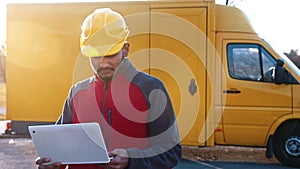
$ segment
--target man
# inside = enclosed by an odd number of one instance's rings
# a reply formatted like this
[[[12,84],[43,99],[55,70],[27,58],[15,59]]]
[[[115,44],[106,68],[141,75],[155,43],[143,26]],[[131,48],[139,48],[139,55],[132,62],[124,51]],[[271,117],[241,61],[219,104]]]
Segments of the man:
[[[160,169],[169,169],[175,166],[181,158],[181,144],[180,146],[176,121],[171,102],[168,94],[163,84],[160,80],[135,69],[131,63],[127,58],[130,46],[127,40],[129,32],[124,19],[120,14],[108,8],[104,8],[96,10],[85,19],[82,26],[82,31],[80,44],[82,54],[90,58],[91,67],[96,75],[76,84],[72,87],[66,100],[62,114],[56,124],[92,122],[99,122],[110,156],[115,157],[107,164],[69,165],[68,169],[77,169],[82,168],[86,169],[105,168],[119,169],[123,168],[134,169],[145,168]],[[66,168],[59,162],[55,162],[50,165],[42,165],[52,161],[48,158],[37,158],[36,163],[40,169],[61,168]]]

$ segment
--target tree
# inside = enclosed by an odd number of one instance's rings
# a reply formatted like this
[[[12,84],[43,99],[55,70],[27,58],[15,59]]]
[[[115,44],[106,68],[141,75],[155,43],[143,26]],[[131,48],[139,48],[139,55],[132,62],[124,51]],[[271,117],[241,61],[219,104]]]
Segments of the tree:
[[[288,53],[284,52],[285,55],[293,62],[294,62],[296,66],[300,69],[300,55],[298,55],[298,50],[296,49],[297,50],[291,49],[292,50]]]

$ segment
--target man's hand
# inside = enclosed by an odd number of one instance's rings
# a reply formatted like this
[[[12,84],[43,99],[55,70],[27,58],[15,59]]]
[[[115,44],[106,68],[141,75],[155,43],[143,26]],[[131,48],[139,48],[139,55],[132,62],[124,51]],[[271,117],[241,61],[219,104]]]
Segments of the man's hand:
[[[36,164],[38,165],[38,169],[60,169],[61,165],[62,165],[61,162],[56,162],[50,163],[52,162],[50,158],[42,158],[38,157],[36,160]]]
[[[128,166],[129,162],[129,156],[126,150],[124,149],[116,149],[114,150],[110,152],[109,151],[109,156],[115,157],[106,165],[104,165],[104,168],[107,169],[123,169]]]

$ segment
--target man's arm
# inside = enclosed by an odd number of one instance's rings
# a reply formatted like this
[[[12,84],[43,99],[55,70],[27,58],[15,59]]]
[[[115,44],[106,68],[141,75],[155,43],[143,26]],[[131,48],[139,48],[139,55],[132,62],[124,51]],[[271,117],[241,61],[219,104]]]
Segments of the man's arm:
[[[164,86],[161,82],[155,83],[149,83],[153,86],[157,86],[149,90],[146,98],[149,98],[150,93],[153,92],[150,100],[148,100],[151,107],[148,111],[148,117],[147,130],[149,138],[148,138],[150,146],[146,149],[142,150],[135,148],[131,148],[127,149],[128,154],[130,158],[128,169],[141,168],[147,168],[164,169],[168,169],[174,167],[179,161],[181,157],[182,152],[176,119],[173,109],[171,101],[167,92]]]
[[[72,123],[72,118],[73,120],[72,113],[72,100],[71,102],[72,89],[71,89],[68,96],[65,101],[62,113],[56,122],[56,124],[68,124]]]

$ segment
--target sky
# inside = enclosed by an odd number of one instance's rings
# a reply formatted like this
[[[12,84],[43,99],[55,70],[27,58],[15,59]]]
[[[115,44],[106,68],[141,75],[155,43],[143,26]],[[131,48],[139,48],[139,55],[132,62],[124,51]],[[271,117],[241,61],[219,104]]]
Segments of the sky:
[[[300,0],[286,0],[282,1],[278,0],[229,0],[229,4],[238,8],[242,10],[247,16],[256,32],[264,39],[280,54],[284,52],[288,52],[292,49],[300,49],[300,29],[299,18],[296,17],[299,16]],[[0,0],[0,45],[4,43],[6,35],[5,30],[6,13],[5,4],[12,1],[16,2],[18,0]],[[37,2],[46,2],[43,0],[19,0],[18,2],[34,1]],[[225,4],[227,0],[214,0],[219,4]],[[71,1],[69,0],[60,0],[63,1]]]
[[[291,49],[300,49],[300,27],[299,18],[300,0],[229,0],[229,2],[234,2],[234,6],[242,10],[246,14],[250,21],[255,31],[264,39],[280,54],[284,52],[290,52]],[[216,3],[225,4],[227,0],[216,0]],[[297,53],[300,54],[300,51]]]

